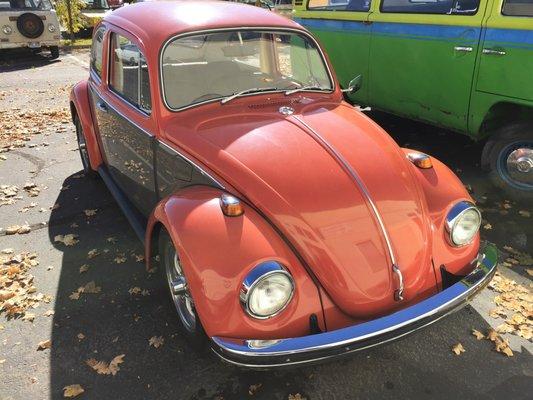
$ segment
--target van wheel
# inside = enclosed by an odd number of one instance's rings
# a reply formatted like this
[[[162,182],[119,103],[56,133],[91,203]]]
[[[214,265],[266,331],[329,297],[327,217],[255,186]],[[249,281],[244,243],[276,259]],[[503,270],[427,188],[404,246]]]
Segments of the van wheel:
[[[59,47],[57,46],[52,46],[51,48],[50,46],[51,59],[57,59],[59,56]]]
[[[91,168],[90,163],[88,151],[86,147],[86,142],[84,134],[82,128],[81,123],[78,116],[74,116],[74,122],[76,130],[78,149],[80,154],[83,170],[84,175],[91,178],[95,178],[99,176],[95,171]]]
[[[490,170],[490,177],[493,183],[498,187],[504,190],[509,196],[515,200],[524,202],[533,200],[533,123],[526,124],[515,124],[507,126],[501,129],[487,142],[483,151],[483,156],[487,159]]]
[[[182,262],[172,240],[166,231],[162,230],[159,236],[159,252],[164,279],[167,283],[170,296],[175,308],[178,318],[181,332],[186,339],[197,351],[206,348],[206,341],[207,337],[204,330],[195,308],[193,299],[189,289]]]

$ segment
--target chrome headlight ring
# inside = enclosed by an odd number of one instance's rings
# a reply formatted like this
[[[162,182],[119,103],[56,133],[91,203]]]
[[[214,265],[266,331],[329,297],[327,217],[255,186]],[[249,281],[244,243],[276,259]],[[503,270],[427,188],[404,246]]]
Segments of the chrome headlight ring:
[[[445,228],[446,229],[448,242],[455,247],[459,247],[467,245],[471,243],[478,232],[481,224],[481,213],[473,203],[466,201],[460,201],[451,208],[446,217]],[[463,241],[458,241],[454,239],[455,230],[458,228],[459,223],[463,222],[463,219],[469,215],[476,219],[474,227],[476,228],[471,230],[472,234]]]
[[[284,310],[293,298],[295,287],[293,279],[289,272],[279,263],[275,261],[267,261],[259,264],[250,271],[245,278],[241,286],[239,297],[242,306],[248,315],[256,319],[266,319],[274,317]],[[250,304],[256,290],[262,290],[261,285],[278,278],[278,282],[273,282],[279,285],[283,284],[288,291],[281,302],[273,309],[271,313],[264,313],[260,314],[258,310],[254,310],[254,306]]]

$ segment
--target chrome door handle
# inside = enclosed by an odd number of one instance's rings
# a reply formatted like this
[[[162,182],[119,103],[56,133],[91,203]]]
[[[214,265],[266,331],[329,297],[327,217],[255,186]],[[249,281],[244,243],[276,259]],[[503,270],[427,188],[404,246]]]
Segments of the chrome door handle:
[[[492,49],[488,48],[484,48],[482,51],[483,54],[490,55],[495,55],[502,56],[506,55],[506,52],[503,50]]]
[[[96,107],[101,111],[107,113],[108,111],[107,105],[102,101],[98,101],[96,104]]]
[[[462,52],[471,52],[473,51],[473,47],[467,46],[455,46],[454,49],[455,51]]]

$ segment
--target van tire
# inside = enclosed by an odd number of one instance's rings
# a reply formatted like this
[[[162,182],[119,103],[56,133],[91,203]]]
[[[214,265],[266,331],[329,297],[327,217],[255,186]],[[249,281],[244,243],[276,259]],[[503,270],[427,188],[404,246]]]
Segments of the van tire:
[[[533,149],[533,122],[508,124],[495,132],[485,145],[483,151],[482,160],[486,161],[489,171],[489,175],[490,179],[495,186],[501,189],[511,198],[516,201],[523,202],[533,201],[533,184],[522,182],[517,180],[510,174],[507,163],[512,152],[519,148]],[[527,174],[533,174],[533,169]]]
[[[57,59],[59,56],[59,47],[57,46],[52,46],[51,48],[50,46],[51,59]]]

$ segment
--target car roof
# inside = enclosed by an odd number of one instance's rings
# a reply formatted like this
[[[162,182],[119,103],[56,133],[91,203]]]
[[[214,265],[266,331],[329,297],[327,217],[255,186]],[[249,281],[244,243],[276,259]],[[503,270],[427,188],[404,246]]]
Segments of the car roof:
[[[182,33],[224,28],[239,27],[263,27],[290,28],[304,30],[300,25],[271,11],[254,6],[226,1],[198,0],[180,0],[176,1],[148,1],[122,7],[106,15],[103,20],[129,31],[150,46],[158,46],[170,37]]]

